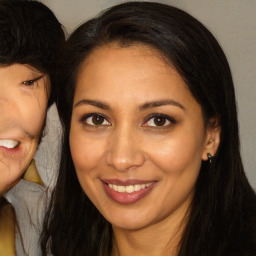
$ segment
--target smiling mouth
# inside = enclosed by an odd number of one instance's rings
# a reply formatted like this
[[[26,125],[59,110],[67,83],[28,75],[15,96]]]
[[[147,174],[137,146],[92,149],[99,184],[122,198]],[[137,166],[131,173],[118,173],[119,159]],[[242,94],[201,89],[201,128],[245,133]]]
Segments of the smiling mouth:
[[[20,143],[20,142],[15,140],[9,139],[0,139],[0,147],[4,147],[8,149],[13,149],[18,147]]]
[[[138,184],[125,186],[117,185],[109,183],[108,184],[109,188],[117,192],[122,193],[131,193],[136,192],[149,187],[152,185],[152,182],[145,184]]]
[[[135,203],[148,195],[152,190],[155,186],[157,182],[155,181],[147,182],[131,180],[126,182],[122,182],[117,180],[116,181],[104,180],[106,181],[102,181],[106,194],[114,201],[120,204],[130,205],[131,204]]]

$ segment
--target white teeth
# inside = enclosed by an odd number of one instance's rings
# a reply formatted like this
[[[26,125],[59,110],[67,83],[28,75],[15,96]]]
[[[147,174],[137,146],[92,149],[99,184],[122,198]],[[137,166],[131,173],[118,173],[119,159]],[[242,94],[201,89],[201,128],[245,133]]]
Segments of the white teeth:
[[[126,193],[130,193],[134,192],[134,186],[132,185],[127,186],[125,187],[125,191]]]
[[[151,183],[145,184],[139,184],[133,185],[123,186],[112,184],[109,183],[108,186],[115,191],[122,193],[126,192],[127,193],[132,193],[136,191],[138,191],[142,189],[144,189],[152,185],[152,181]]]
[[[1,141],[0,139],[0,146],[5,147],[10,149],[13,148],[17,147],[19,144],[19,142],[15,140],[2,139]]]
[[[118,191],[117,189],[117,191],[121,193],[121,192],[125,192],[126,188],[125,186],[117,186]]]
[[[134,185],[134,191],[138,191],[142,188],[141,187],[140,185]]]

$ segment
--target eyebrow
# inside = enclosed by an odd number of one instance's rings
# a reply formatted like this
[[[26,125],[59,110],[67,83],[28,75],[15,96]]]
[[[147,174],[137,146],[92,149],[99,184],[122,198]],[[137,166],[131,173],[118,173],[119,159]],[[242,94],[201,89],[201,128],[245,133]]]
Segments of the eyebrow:
[[[96,107],[99,108],[107,110],[111,109],[110,108],[110,106],[105,103],[102,102],[97,100],[81,99],[83,100],[81,100],[74,105],[74,109],[75,108],[82,105],[91,105]]]
[[[163,99],[165,100],[160,100],[147,102],[143,104],[143,105],[138,108],[141,110],[145,110],[151,108],[159,107],[167,105],[170,105],[178,107],[182,109],[183,110],[185,110],[185,107],[183,105],[176,101],[171,99]]]
[[[169,99],[165,99],[163,100],[153,101],[147,102],[140,106],[139,109],[140,111],[145,110],[151,108],[159,107],[161,106],[170,105],[178,107],[182,109],[183,110],[185,110],[185,108],[183,105],[176,101]],[[75,104],[74,107],[75,108],[82,105],[90,105],[106,110],[110,110],[111,108],[109,105],[101,101],[96,100],[82,99]]]

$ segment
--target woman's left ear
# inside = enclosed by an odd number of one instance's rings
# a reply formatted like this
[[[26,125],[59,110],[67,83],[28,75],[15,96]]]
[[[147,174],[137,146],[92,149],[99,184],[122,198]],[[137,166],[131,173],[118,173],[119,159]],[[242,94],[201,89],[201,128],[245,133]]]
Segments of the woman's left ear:
[[[215,155],[218,149],[220,142],[221,126],[220,128],[219,120],[216,116],[215,118],[211,118],[208,123],[206,129],[206,133],[204,149],[202,155],[202,160],[206,161],[209,160],[209,156],[212,157]]]

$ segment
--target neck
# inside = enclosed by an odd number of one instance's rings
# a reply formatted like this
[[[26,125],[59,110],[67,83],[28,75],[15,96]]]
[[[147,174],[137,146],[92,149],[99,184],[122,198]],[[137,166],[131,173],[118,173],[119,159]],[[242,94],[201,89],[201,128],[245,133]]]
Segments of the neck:
[[[117,227],[113,227],[114,238],[113,245],[113,250],[111,256],[128,256],[132,255],[141,256],[147,255],[154,256],[164,256],[162,255],[178,256],[179,246],[185,226],[186,226],[188,218],[186,214],[178,217],[169,217],[159,222],[142,229],[134,230],[125,230]]]

